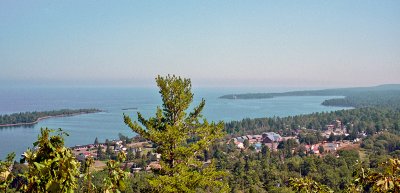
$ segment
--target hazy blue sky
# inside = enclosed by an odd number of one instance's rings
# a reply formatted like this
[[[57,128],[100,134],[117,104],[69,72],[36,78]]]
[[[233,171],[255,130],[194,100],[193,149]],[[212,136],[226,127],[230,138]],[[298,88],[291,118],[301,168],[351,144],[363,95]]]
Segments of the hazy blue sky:
[[[50,82],[54,84],[88,85],[153,85],[156,74],[174,74],[192,78],[194,85],[212,86],[358,86],[388,83],[400,83],[400,0],[316,1],[295,0],[291,1],[135,1],[28,1],[0,0],[0,81],[4,83],[39,84]]]

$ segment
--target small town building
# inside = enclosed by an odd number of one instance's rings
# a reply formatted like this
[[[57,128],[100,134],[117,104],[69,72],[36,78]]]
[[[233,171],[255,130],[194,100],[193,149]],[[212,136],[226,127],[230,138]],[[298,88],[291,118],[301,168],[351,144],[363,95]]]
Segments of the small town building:
[[[274,143],[282,141],[282,137],[278,134],[274,132],[266,132],[262,134],[263,143]]]

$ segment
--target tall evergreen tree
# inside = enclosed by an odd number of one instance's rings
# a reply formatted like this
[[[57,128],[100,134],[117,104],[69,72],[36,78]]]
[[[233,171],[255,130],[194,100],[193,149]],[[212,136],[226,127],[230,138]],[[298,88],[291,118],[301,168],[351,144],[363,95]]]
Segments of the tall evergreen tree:
[[[205,99],[187,115],[187,110],[193,100],[193,95],[191,91],[191,83],[190,79],[183,79],[180,77],[167,75],[166,77],[157,76],[156,80],[162,99],[162,108],[158,107],[156,113],[155,117],[146,119],[138,112],[138,122],[132,122],[129,116],[124,115],[124,121],[132,130],[140,135],[144,138],[156,144],[156,152],[161,154],[161,159],[160,161],[161,169],[158,173],[156,178],[149,181],[155,190],[161,192],[194,192],[202,190],[209,191],[227,191],[228,187],[223,178],[227,173],[215,169],[214,162],[207,166],[201,161],[197,159],[197,156],[203,156],[204,150],[208,148],[212,143],[223,136],[223,122],[214,123],[214,122],[209,123],[205,118],[198,120],[202,117],[201,113],[205,105]]]
[[[95,145],[99,144],[98,138],[96,136],[94,143]]]
[[[99,160],[103,160],[105,157],[104,153],[101,146],[99,145],[97,148],[97,152],[96,150],[97,155],[97,159]]]

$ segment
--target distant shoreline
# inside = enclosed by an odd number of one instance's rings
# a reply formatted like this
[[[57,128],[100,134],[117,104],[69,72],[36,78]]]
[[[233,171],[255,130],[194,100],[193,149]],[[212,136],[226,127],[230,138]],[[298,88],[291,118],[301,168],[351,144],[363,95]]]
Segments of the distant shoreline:
[[[325,100],[320,104],[325,106],[342,107],[351,107],[355,108],[372,107],[380,107],[395,108],[399,107],[400,101],[400,84],[388,84],[384,85],[381,85],[370,87],[339,88],[335,89],[311,90],[298,91],[294,91],[278,93],[255,93],[235,94],[231,94],[225,95],[218,97],[221,99],[232,99],[230,100],[243,99],[247,100],[250,99],[268,99],[276,97],[299,96],[343,96],[343,98],[334,98]],[[393,104],[398,104],[394,106]]]
[[[12,127],[28,125],[33,125],[38,123],[43,120],[52,118],[65,117],[75,116],[84,114],[88,114],[102,112],[101,110],[95,110],[97,111],[89,112],[82,112],[67,114],[56,115],[50,116],[45,116],[37,118],[35,121],[31,122],[23,123],[25,122],[16,123],[4,124],[0,124],[0,127]]]

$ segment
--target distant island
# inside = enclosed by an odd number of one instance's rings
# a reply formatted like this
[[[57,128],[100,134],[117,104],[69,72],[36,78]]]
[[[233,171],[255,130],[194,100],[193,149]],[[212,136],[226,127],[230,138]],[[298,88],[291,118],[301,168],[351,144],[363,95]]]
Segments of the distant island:
[[[78,109],[74,110],[68,109],[63,109],[59,110],[48,111],[36,112],[27,112],[15,113],[7,115],[0,115],[0,127],[8,127],[26,125],[32,125],[37,123],[41,120],[54,117],[59,117],[72,116],[82,114],[94,113],[101,112],[101,110],[97,109]]]
[[[137,110],[139,108],[135,107],[132,107],[128,108],[124,108],[121,110]]]
[[[352,107],[358,108],[365,107],[381,107],[400,108],[400,98],[400,84],[387,84],[378,86],[368,87],[342,88],[333,89],[313,90],[300,91],[296,91],[277,93],[256,93],[236,94],[232,94],[224,95],[218,98],[225,99],[265,99],[277,97],[290,96],[344,96],[344,98],[337,98],[325,100],[321,105],[329,106]]]

